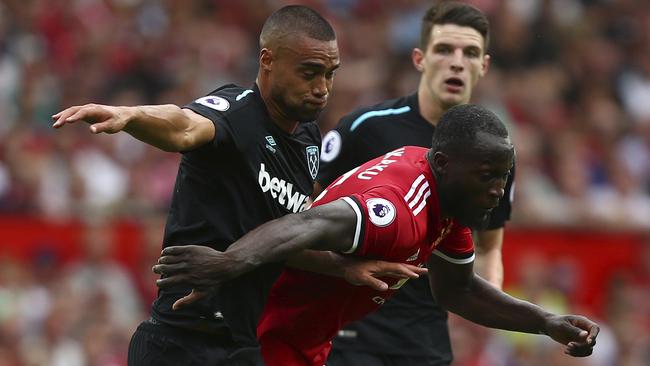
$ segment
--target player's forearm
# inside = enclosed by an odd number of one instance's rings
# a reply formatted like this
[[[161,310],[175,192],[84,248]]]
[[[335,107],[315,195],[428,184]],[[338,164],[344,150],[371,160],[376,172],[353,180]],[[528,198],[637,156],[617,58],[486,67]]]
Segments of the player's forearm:
[[[124,130],[136,138],[142,141],[165,151],[183,151],[187,150],[195,144],[193,137],[192,130],[193,123],[188,112],[175,105],[169,104],[166,105],[125,107],[130,117]]]
[[[345,269],[345,263],[344,259],[341,255],[328,251],[305,250],[290,256],[287,261],[287,265],[294,268],[326,275],[333,276],[342,277]]]
[[[241,262],[246,271],[250,270],[264,263],[282,261],[307,249],[330,251],[339,251],[346,250],[351,246],[356,216],[348,204],[342,201],[337,201],[297,214],[291,214],[264,224],[247,234],[229,247],[225,253],[236,262]],[[322,261],[320,266],[325,266]]]
[[[504,273],[502,259],[503,228],[481,231],[477,232],[476,239],[476,260],[474,266],[476,273],[493,285],[499,289],[502,289],[503,279]]]
[[[437,301],[446,309],[476,323],[487,327],[535,334],[546,333],[545,324],[548,317],[552,315],[540,307],[531,303],[517,299],[497,289],[475,274],[473,279],[467,287],[453,291],[448,291],[444,293],[433,293]]]

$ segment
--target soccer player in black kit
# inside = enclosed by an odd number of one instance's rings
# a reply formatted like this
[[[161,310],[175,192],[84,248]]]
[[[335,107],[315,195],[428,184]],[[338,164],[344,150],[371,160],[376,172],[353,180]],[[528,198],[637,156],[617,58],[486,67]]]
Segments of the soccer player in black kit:
[[[475,83],[488,71],[489,57],[486,52],[489,36],[488,19],[477,9],[465,3],[444,2],[430,7],[422,20],[420,47],[413,50],[412,59],[416,69],[422,73],[417,93],[384,102],[368,108],[361,108],[343,117],[335,129],[324,135],[321,153],[321,168],[316,183],[324,188],[340,175],[365,162],[400,147],[410,145],[429,147],[437,121],[444,112],[455,105],[468,103]],[[430,292],[427,275],[419,279],[408,281],[401,290],[374,313],[342,330],[333,343],[333,350],[328,360],[327,366],[449,365],[453,359],[447,325],[447,313],[435,304]],[[506,194],[492,214],[487,229],[477,232],[477,272],[497,287],[501,287],[503,275],[501,252],[504,225],[510,214],[511,176],[506,187]]]
[[[67,108],[53,116],[55,128],[78,121],[88,122],[92,133],[115,133],[122,130],[145,142],[164,150],[183,152],[165,231],[163,247],[178,245],[205,245],[221,251],[247,232],[269,220],[305,209],[319,168],[320,131],[314,121],[326,104],[339,58],[335,34],[329,23],[316,12],[304,6],[285,6],[267,18],[260,36],[259,68],[256,82],[249,88],[225,85],[181,108],[175,105],[120,107],[91,104]],[[191,294],[189,298],[199,300],[187,306],[173,307],[174,303],[187,301],[191,288],[179,287],[161,291],[152,306],[150,319],[141,323],[131,339],[128,365],[260,365],[255,329],[268,292],[282,265],[276,263],[237,279],[209,294]],[[296,259],[290,264],[316,270],[341,272],[348,281],[360,284],[376,283],[376,279],[355,276],[346,259],[314,253]],[[368,270],[373,276],[381,273],[380,262],[374,262]],[[400,272],[401,266],[395,268],[386,263],[388,273]]]

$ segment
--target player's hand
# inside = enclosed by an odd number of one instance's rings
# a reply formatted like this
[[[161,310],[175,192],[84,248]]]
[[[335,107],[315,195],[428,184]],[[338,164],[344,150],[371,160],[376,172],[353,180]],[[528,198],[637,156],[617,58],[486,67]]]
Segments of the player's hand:
[[[192,289],[191,293],[175,301],[172,307],[173,310],[177,310],[182,307],[189,305],[207,296],[208,292],[206,291],[201,291],[194,289]]]
[[[59,128],[69,123],[74,123],[79,121],[83,121],[91,124],[90,131],[95,134],[104,132],[111,134],[116,133],[124,129],[128,122],[133,116],[134,110],[129,107],[118,107],[94,104],[88,104],[81,106],[76,106],[70,107],[51,116],[55,121],[51,127]]]
[[[152,267],[153,272],[162,276],[156,283],[159,288],[167,288],[177,285],[186,285],[198,290],[204,290],[218,285],[241,274],[243,270],[243,264],[229,256],[227,252],[221,252],[205,246],[188,245],[186,246],[174,246],[165,248],[162,252],[157,264]]]
[[[598,325],[585,317],[580,316],[568,315],[564,316],[552,315],[546,321],[546,334],[556,341],[563,344],[568,345],[564,353],[576,357],[585,357],[591,355],[593,351],[599,331]]]
[[[345,280],[351,284],[361,286],[368,286],[379,291],[386,291],[390,286],[380,278],[388,277],[402,279],[414,279],[426,273],[428,269],[412,265],[402,263],[388,262],[379,260],[357,259],[351,259],[349,264],[346,264],[343,276]]]

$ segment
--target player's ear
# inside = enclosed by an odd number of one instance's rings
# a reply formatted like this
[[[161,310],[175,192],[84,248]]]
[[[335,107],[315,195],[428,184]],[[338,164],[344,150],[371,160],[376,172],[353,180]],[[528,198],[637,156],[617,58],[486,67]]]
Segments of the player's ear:
[[[430,163],[434,172],[438,175],[444,175],[447,171],[449,163],[449,159],[448,155],[442,152],[438,151],[434,152],[430,160]]]
[[[260,52],[259,62],[260,66],[260,68],[266,71],[271,71],[272,67],[273,59],[273,52],[268,48],[262,48]]]
[[[413,64],[416,69],[420,72],[424,72],[424,51],[418,48],[414,48],[411,55]]]
[[[483,57],[482,65],[480,73],[480,77],[482,77],[486,75],[488,71],[490,64],[491,58],[489,54],[485,54]]]

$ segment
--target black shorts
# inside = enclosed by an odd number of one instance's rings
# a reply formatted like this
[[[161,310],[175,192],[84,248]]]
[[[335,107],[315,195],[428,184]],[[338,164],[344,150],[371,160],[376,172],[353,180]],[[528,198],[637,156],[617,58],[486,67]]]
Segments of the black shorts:
[[[131,339],[128,352],[128,366],[135,366],[216,366],[263,366],[258,348],[245,348],[237,347],[230,337],[189,330],[147,320],[141,323],[136,330]]]
[[[442,361],[432,357],[422,356],[390,355],[346,350],[342,350],[334,348],[330,353],[325,366],[356,366],[360,365],[367,366],[447,366],[451,363],[447,361]]]

